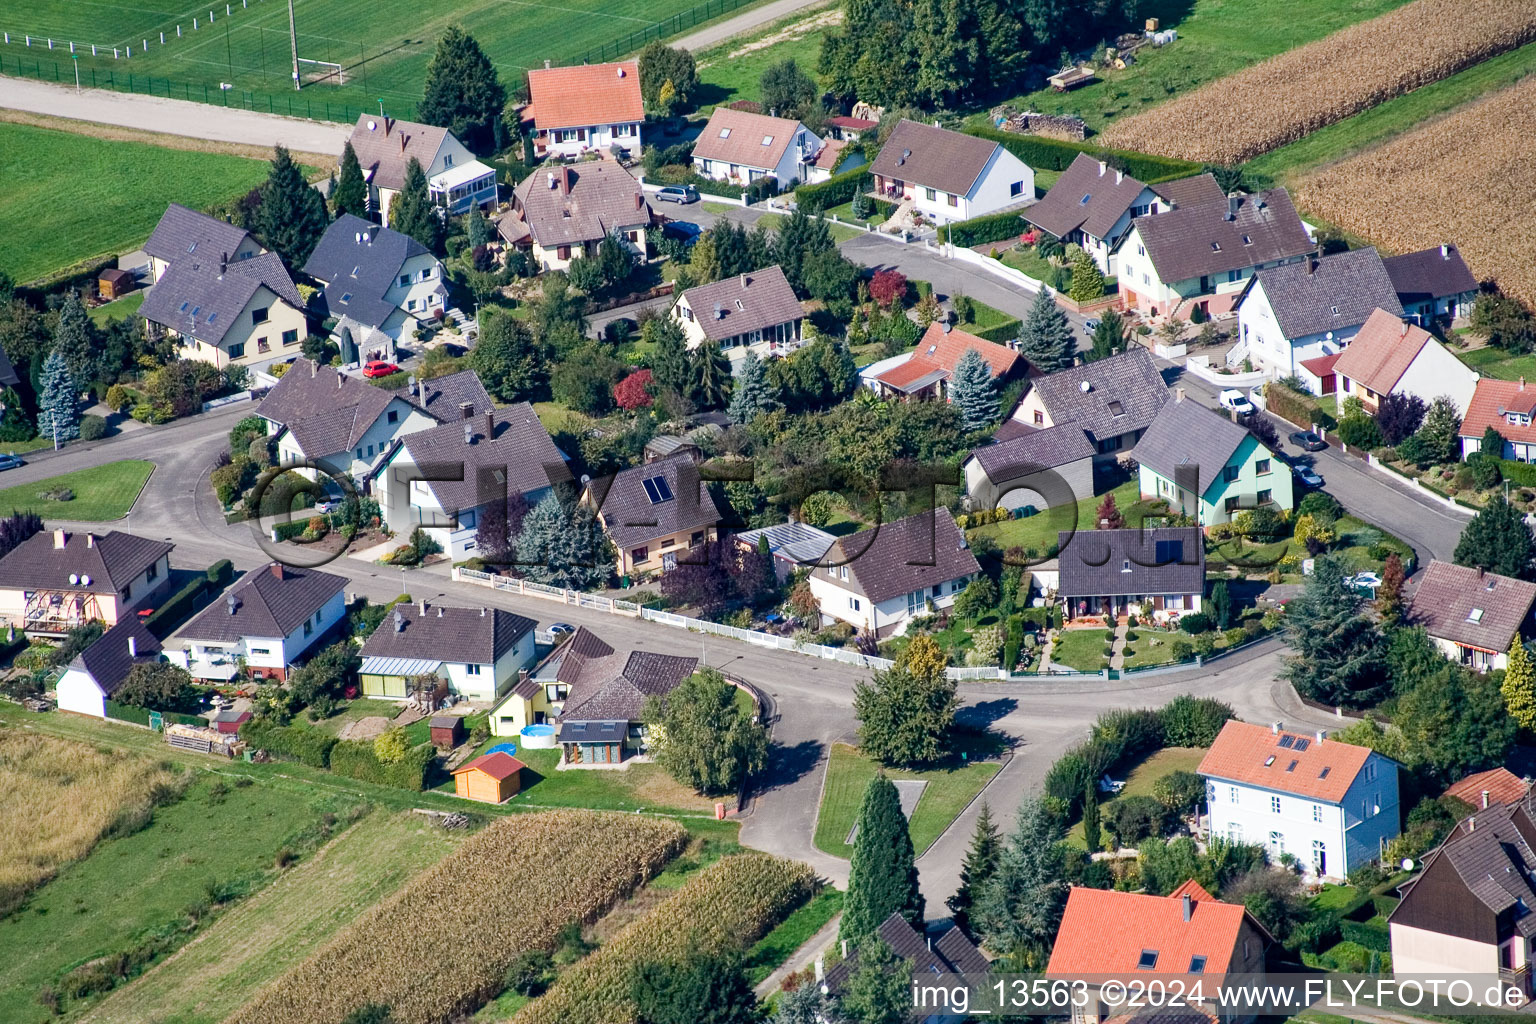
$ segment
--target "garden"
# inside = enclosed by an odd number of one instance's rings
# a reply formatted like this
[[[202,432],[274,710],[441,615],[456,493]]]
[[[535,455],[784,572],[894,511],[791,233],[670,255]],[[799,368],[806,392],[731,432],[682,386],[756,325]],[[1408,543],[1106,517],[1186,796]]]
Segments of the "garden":
[[[104,522],[121,519],[130,512],[154,468],[154,463],[142,460],[122,460],[43,479],[37,482],[0,489],[0,517],[29,511],[50,520],[89,522]]]

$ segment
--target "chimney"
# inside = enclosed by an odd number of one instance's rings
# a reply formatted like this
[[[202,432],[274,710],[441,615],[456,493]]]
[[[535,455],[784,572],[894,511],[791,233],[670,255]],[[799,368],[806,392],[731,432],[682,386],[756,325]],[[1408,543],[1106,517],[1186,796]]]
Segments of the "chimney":
[[[408,136],[403,132],[400,138],[400,147],[402,154],[406,149]]]
[[[87,549],[90,549],[96,547],[94,543],[95,539],[94,535],[88,531],[85,536],[86,536]]]
[[[824,981],[825,975],[825,967],[824,958],[818,955],[814,961],[814,975],[815,981],[819,984]]]
[[[572,184],[573,169],[569,167],[561,167],[559,175],[562,195],[570,196]]]
[[[1182,387],[1175,388],[1175,402],[1180,403],[1184,401],[1186,397],[1186,390]]]
[[[285,580],[285,570],[284,565],[280,562],[273,562],[270,568],[271,573],[274,578],[278,580]]]
[[[436,610],[438,619],[443,617],[443,608],[439,605]]]
[[[1116,173],[1116,184],[1118,185],[1123,181],[1124,175],[1123,171],[1117,168]]]
[[[228,253],[222,253],[220,260],[220,269],[219,276],[222,277],[227,270],[228,262]]]
[[[841,950],[842,958],[846,961],[848,953],[848,943],[846,939],[841,939]]]
[[[1309,257],[1306,261],[1306,272],[1309,277],[1313,276],[1318,265],[1318,261]]]
[[[475,436],[472,424],[466,422],[464,426],[464,443],[467,445],[473,445],[475,442]]]
[[[1467,819],[1468,833],[1475,831],[1475,816],[1472,816]]]
[[[1279,735],[1283,727],[1283,722],[1272,722],[1270,727],[1272,735]]]
[[[1481,791],[1481,808],[1487,810],[1490,805],[1490,791],[1485,789]],[[130,644],[132,644],[132,638],[130,638]]]
[[[1104,176],[1108,169],[1106,161],[1098,161],[1098,171],[1100,177]]]
[[[1400,337],[1405,337],[1408,332],[1409,324],[1405,319],[1400,326]]]
[[[487,440],[493,440],[495,435],[495,429],[494,412],[489,410],[485,414],[484,424],[485,428],[485,433]]]
[[[741,285],[744,290],[748,288],[749,282],[749,276],[745,273],[740,274]]]
[[[130,658],[137,658],[137,650],[136,637],[130,636],[128,639],[128,647]],[[1484,792],[1485,808],[1486,806],[1487,791]]]
[[[419,614],[424,616],[426,613],[426,602],[424,598],[419,600]]]
[[[317,375],[317,362],[311,361],[310,365],[311,371],[311,376],[313,380]]]
[[[1324,729],[1320,729],[1315,731],[1315,738],[1316,742],[1321,743],[1327,739],[1328,735],[1328,731]]]
[[[1440,252],[1442,260],[1449,260],[1449,249],[1448,245],[1442,243],[1440,246]]]
[[[645,201],[643,192],[637,192],[635,196],[635,207],[636,211],[642,211],[645,207]]]
[[[485,617],[487,609],[483,605],[480,610],[480,617]]]
[[[474,407],[472,402],[462,402],[459,406],[461,414],[461,418],[466,421],[471,419],[473,415]]]
[[[548,189],[552,190],[556,189],[557,185],[554,172],[552,171],[547,172],[547,177]]]
[[[336,376],[338,390],[343,389],[344,385],[344,378],[342,374],[338,372]]]
[[[1518,386],[1518,390],[1523,392],[1525,388],[1525,379],[1523,375],[1519,377]]]
[[[1228,195],[1228,210],[1226,219],[1230,221],[1234,219],[1239,207],[1241,199],[1237,194]]]
[[[544,62],[544,68],[547,70],[551,69],[551,60],[547,59]]]
[[[1182,895],[1182,912],[1184,922],[1188,923],[1192,917],[1193,903],[1191,895],[1188,892]]]
[[[55,529],[53,533],[55,549],[62,549],[66,546],[68,537],[67,533],[62,529]]]
[[[384,119],[384,124],[385,134],[387,137],[393,126],[393,119],[387,116]]]

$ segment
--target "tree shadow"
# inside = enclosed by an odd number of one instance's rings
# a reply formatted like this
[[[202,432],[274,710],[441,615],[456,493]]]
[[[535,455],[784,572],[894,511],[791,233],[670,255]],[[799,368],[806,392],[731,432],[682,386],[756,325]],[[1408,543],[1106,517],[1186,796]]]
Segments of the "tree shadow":
[[[957,709],[956,722],[961,728],[981,732],[987,732],[993,724],[1015,711],[1018,707],[1017,700],[1010,698],[999,698],[965,706]]]
[[[806,740],[792,745],[774,744],[769,753],[768,767],[756,781],[754,788],[759,794],[791,785],[812,771],[824,755],[824,747],[819,741]]]

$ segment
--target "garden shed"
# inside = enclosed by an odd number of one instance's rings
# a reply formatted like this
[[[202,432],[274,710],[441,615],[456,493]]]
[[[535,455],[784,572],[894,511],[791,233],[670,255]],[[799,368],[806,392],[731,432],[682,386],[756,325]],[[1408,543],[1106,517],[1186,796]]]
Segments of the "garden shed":
[[[98,278],[98,295],[104,301],[113,301],[135,290],[136,286],[136,279],[130,271],[114,268],[102,270]]]
[[[482,755],[460,766],[452,772],[456,795],[462,798],[492,803],[502,803],[519,793],[521,771],[525,766],[521,761],[502,751]]]
[[[440,750],[447,750],[457,746],[463,741],[465,733],[463,717],[455,715],[439,715],[431,718],[429,726],[430,742]]]

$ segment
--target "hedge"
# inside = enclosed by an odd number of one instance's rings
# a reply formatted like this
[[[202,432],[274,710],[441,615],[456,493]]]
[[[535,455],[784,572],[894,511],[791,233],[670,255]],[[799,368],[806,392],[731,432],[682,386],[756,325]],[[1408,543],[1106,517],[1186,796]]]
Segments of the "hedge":
[[[285,541],[290,540],[303,534],[308,527],[308,519],[273,524],[272,528],[273,534],[278,541]]]
[[[1340,923],[1340,935],[1343,940],[1357,943],[1365,948],[1382,952],[1390,952],[1389,934],[1386,928],[1377,925],[1349,920],[1345,920]]]
[[[1004,343],[1018,337],[1022,329],[1022,321],[1018,319],[1010,319],[1002,323],[980,330],[969,332],[984,340],[999,343]]]
[[[872,180],[868,166],[863,166],[835,175],[823,182],[812,185],[802,185],[794,190],[794,197],[798,207],[808,213],[818,213],[851,201],[858,193],[869,190]]]
[[[158,638],[163,640],[178,628],[199,609],[201,601],[207,593],[210,584],[206,574],[190,581],[167,600],[159,605],[144,621],[145,627]]]
[[[385,764],[378,759],[371,741],[339,741],[330,749],[329,768],[337,774],[358,780],[420,792],[424,789],[427,770],[436,754],[431,744],[423,744],[408,750],[402,759],[392,764]]]
[[[312,767],[323,768],[328,766],[330,753],[338,741],[335,736],[317,729],[271,725],[256,718],[246,722],[240,729],[240,735],[252,749],[261,749],[281,759],[297,761]]]
[[[1135,152],[1108,149],[1085,142],[1075,142],[1038,136],[1004,132],[988,127],[969,127],[964,130],[966,134],[1000,143],[1010,152],[1034,169],[1065,171],[1080,152],[1100,159],[1110,155],[1123,162],[1125,172],[1147,184],[1151,184],[1200,173],[1201,165],[1190,162]]]
[[[1304,395],[1278,382],[1273,382],[1263,390],[1267,410],[1294,424],[1308,428],[1315,423],[1327,430],[1333,429],[1337,424],[1336,418],[1322,410],[1310,396]]]
[[[1536,487],[1536,464],[1501,459],[1498,463],[1502,478],[1517,486],[1526,487]]]
[[[206,572],[206,578],[212,584],[220,588],[226,586],[234,577],[234,567],[228,559],[222,559],[209,566]]]
[[[149,726],[151,710],[105,699],[104,706],[105,716],[110,719]],[[208,720],[203,717],[172,712],[160,712],[163,722],[169,724],[182,724],[202,727],[208,725]]]
[[[940,226],[938,230],[938,241],[951,242],[959,246],[968,247],[1014,238],[1024,232],[1025,226],[1018,210],[989,214]]]

